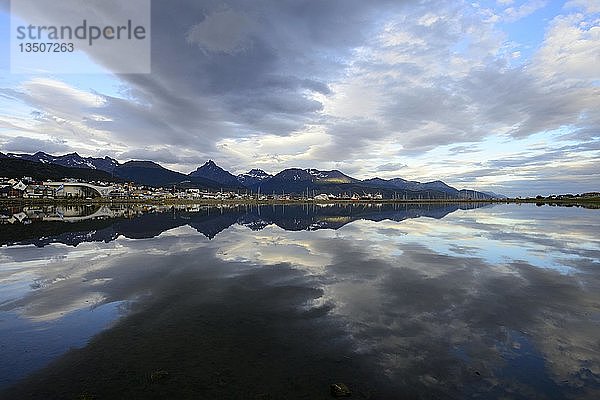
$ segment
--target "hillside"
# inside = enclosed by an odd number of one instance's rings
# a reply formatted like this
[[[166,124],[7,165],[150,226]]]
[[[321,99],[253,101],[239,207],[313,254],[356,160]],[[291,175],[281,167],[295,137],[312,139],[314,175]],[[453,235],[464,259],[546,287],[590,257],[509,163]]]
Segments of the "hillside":
[[[130,161],[116,167],[114,171],[115,176],[127,181],[131,181],[139,184],[158,187],[163,186],[173,186],[196,187],[204,189],[219,189],[222,185],[214,181],[198,177],[191,177],[187,175],[167,169],[156,163],[149,161]]]
[[[227,171],[218,166],[211,160],[210,160],[196,170],[189,174],[189,177],[193,178],[197,178],[206,179],[227,187],[242,187],[237,177],[233,175]]]
[[[61,156],[54,156],[41,152],[30,155],[26,154],[0,154],[0,159],[14,161],[9,170],[12,177],[32,176],[47,179],[59,179],[66,176],[67,170],[61,170],[53,167],[73,167],[78,170],[69,172],[68,177],[91,180],[111,180],[113,176],[123,180],[149,186],[162,187],[174,186],[216,190],[249,190],[266,194],[280,194],[311,195],[319,193],[357,195],[379,193],[385,198],[427,199],[444,198],[483,199],[502,196],[490,193],[454,188],[439,180],[424,183],[398,178],[389,179],[375,178],[360,180],[347,175],[337,170],[326,170],[291,168],[285,169],[274,175],[269,174],[262,170],[252,169],[247,173],[236,176],[210,160],[188,175],[168,169],[153,161],[129,161],[122,164],[109,157],[100,158],[82,157],[75,152]],[[102,170],[110,171],[110,174],[102,173]]]
[[[101,181],[112,182],[120,180],[107,172],[93,169],[64,167],[59,165],[36,162],[24,160],[0,157],[0,177],[13,178],[31,177],[36,180],[60,180],[67,178],[79,179],[89,181]]]
[[[27,154],[18,154],[10,153],[0,155],[0,157],[4,157],[48,164],[54,164],[66,167],[88,169],[95,169],[107,172],[112,173],[115,167],[119,165],[118,161],[107,156],[103,158],[86,157],[82,157],[77,153],[71,153],[59,156],[54,156],[40,151],[31,155]]]

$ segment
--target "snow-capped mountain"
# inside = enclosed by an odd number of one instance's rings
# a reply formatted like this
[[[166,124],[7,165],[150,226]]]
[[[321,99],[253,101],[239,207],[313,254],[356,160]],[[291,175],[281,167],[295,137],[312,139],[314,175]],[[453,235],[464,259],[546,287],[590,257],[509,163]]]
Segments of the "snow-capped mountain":
[[[122,164],[109,157],[100,158],[82,157],[76,153],[72,153],[60,156],[53,156],[43,152],[38,152],[32,155],[26,154],[0,153],[0,159],[15,159],[43,164],[53,164],[63,167],[96,170],[110,173],[112,178],[116,177],[126,180],[152,186],[186,185],[208,189],[217,189],[238,190],[244,187],[267,194],[276,193],[315,195],[319,193],[336,194],[359,194],[376,192],[387,198],[402,196],[408,198],[461,198],[470,199],[501,198],[501,195],[470,190],[459,190],[439,180],[423,183],[400,178],[388,179],[377,178],[358,180],[337,170],[328,170],[290,168],[273,175],[259,169],[253,169],[246,173],[235,176],[217,165],[214,161],[210,160],[188,175],[167,169],[151,161],[132,161]]]
[[[54,164],[72,168],[80,168],[95,169],[107,172],[112,173],[119,164],[117,161],[107,156],[103,158],[83,157],[76,153],[72,153],[59,156],[55,156],[42,152],[37,152],[34,154],[20,154],[10,153],[6,154],[7,157],[17,159],[48,164]]]
[[[292,168],[286,169],[271,177],[261,181],[253,185],[255,189],[260,188],[265,193],[275,192],[278,193],[302,193],[308,190],[316,190],[320,188],[330,190],[334,190],[333,186],[339,187],[345,185],[357,183],[361,181],[348,176],[337,170],[327,171],[323,171],[315,169],[307,169]]]
[[[260,169],[252,169],[248,172],[237,176],[238,182],[247,187],[250,187],[254,185],[272,177],[273,175],[269,174],[264,171]]]
[[[268,180],[281,181],[301,182],[324,183],[351,183],[358,182],[358,180],[348,176],[337,170],[325,171],[314,169],[309,169],[289,168],[291,169],[286,169],[280,172]]]
[[[307,169],[306,171],[317,181],[324,183],[353,183],[358,182],[358,180],[349,176],[344,174],[337,170],[323,171],[315,169]]]

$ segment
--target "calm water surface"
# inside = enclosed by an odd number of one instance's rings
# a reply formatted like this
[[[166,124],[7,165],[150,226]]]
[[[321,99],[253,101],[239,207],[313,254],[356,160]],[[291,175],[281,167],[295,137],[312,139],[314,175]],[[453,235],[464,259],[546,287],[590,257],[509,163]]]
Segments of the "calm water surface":
[[[316,206],[312,205],[210,208],[90,207],[0,208],[0,398],[76,399],[187,398],[309,399],[330,398],[329,384],[345,382],[357,398],[599,399],[600,391],[600,210],[528,205],[461,205]]]

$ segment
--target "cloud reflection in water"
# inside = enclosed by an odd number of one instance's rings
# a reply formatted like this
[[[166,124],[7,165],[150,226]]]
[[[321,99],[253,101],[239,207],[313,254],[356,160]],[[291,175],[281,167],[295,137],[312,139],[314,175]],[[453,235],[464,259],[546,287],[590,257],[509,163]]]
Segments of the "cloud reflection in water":
[[[600,274],[600,243],[595,232],[600,216],[595,210],[525,206],[497,206],[489,208],[456,211],[440,219],[411,218],[398,222],[385,219],[359,220],[334,229],[288,231],[279,227],[297,224],[292,219],[276,225],[271,221],[231,225],[211,240],[197,233],[199,220],[173,226],[154,237],[143,239],[118,238],[108,242],[83,242],[73,248],[57,243],[36,250],[30,246],[3,247],[0,252],[8,267],[0,272],[1,283],[25,280],[39,284],[34,290],[15,286],[11,299],[2,301],[0,309],[34,321],[48,321],[87,307],[91,298],[102,304],[131,300],[129,315],[79,352],[69,353],[59,366],[69,371],[69,363],[90,357],[104,345],[118,339],[129,344],[136,326],[155,329],[166,335],[164,339],[183,346],[174,336],[177,327],[198,338],[208,339],[196,330],[207,324],[218,328],[230,347],[234,345],[243,366],[256,362],[272,374],[285,362],[288,375],[306,374],[297,393],[320,394],[316,389],[317,375],[330,373],[358,380],[357,387],[369,387],[378,396],[400,392],[413,396],[461,398],[477,393],[485,397],[594,398],[600,393]],[[274,347],[285,346],[286,353],[270,354],[268,361],[255,361],[265,351],[264,343],[247,335],[267,335]],[[202,350],[221,368],[233,355]],[[192,370],[183,347],[177,347],[181,363]],[[248,214],[225,216],[232,221],[248,221]],[[248,385],[241,368],[230,373]],[[230,393],[224,388],[208,388],[206,394]],[[273,395],[286,393],[280,384],[272,384]],[[34,382],[47,384],[42,370]],[[249,314],[252,327],[243,324]],[[119,356],[125,360],[130,356],[126,351]],[[61,262],[43,263],[50,258]],[[149,345],[158,339],[146,338]],[[175,369],[166,357],[163,362]]]

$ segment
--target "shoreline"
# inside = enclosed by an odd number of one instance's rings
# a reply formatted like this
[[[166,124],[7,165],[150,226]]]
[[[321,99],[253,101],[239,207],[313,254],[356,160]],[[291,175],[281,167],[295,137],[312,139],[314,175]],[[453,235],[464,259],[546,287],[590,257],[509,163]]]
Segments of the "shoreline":
[[[211,199],[110,199],[98,198],[89,200],[83,199],[43,199],[1,198],[0,205],[45,205],[49,206],[56,205],[171,205],[284,205],[307,204],[341,204],[348,205],[359,204],[363,205],[368,204],[455,204],[460,203],[471,204],[475,203],[504,204],[521,204],[576,205],[591,205],[600,207],[600,197],[592,198],[562,199],[444,199],[410,200],[382,199],[384,200],[309,200],[305,199],[295,200],[285,200],[225,199],[221,200]]]

